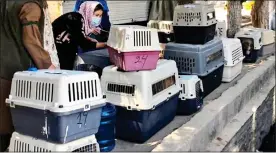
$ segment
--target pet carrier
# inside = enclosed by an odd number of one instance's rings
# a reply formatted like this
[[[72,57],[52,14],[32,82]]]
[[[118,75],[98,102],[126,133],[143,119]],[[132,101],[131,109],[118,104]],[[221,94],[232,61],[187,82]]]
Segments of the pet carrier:
[[[100,77],[101,77],[102,71],[104,67],[111,65],[111,63],[109,57],[108,50],[106,49],[99,49],[101,50],[97,50],[84,53],[77,55],[75,62],[74,67],[75,70],[86,71],[92,71],[97,72]]]
[[[243,29],[236,33],[235,37],[240,39],[241,41],[242,46],[243,50],[243,54],[245,57],[243,61],[246,63],[254,63],[257,61],[259,52],[261,49],[263,45],[262,46],[261,32],[256,30],[248,29]]]
[[[39,70],[35,72],[29,71],[19,72],[15,73],[12,82],[12,86],[10,95],[6,102],[9,104],[11,111],[14,127],[16,131],[22,134],[31,136],[40,139],[56,143],[65,143],[90,135],[97,133],[100,123],[102,106],[105,105],[105,100],[103,99],[100,82],[97,74],[93,72],[67,71],[65,70]]]
[[[216,36],[221,37],[227,38],[227,28],[226,23],[223,19],[223,21],[218,21],[216,27]]]
[[[222,41],[219,39],[215,39],[203,45],[181,44],[173,43],[169,43],[166,45],[165,52],[165,59],[168,59],[175,60],[177,64],[178,70],[180,75],[190,74],[202,76],[205,76],[210,73],[216,69],[221,65],[224,63],[223,54],[223,50],[222,52],[223,46]]]
[[[259,31],[261,32],[262,40],[263,47],[261,48],[259,52],[259,56],[265,56],[270,55],[274,53],[275,53],[275,31],[266,29],[258,28],[248,28],[254,30]]]
[[[158,33],[159,41],[160,43],[164,43],[173,42],[174,40],[173,26],[173,22],[171,21],[162,21],[152,20],[148,22],[147,26],[150,28],[158,29]]]
[[[20,134],[16,132],[14,132],[11,139],[9,149],[10,152],[54,152],[58,151],[67,152],[99,152],[99,146],[96,140],[95,135],[88,136],[65,144],[57,144],[42,140],[32,137]]]
[[[180,91],[178,74],[176,64],[173,60],[159,60],[156,69],[151,71],[127,72],[121,72],[117,70],[117,67],[111,66],[104,68],[102,78],[102,88],[109,102],[117,106],[116,131],[116,136],[121,139],[129,141],[140,142],[144,142],[166,125],[173,119],[176,113],[178,97]]]
[[[97,132],[96,137],[100,147],[100,151],[103,152],[109,152],[113,150],[115,146],[115,132],[116,114],[116,110],[115,106],[109,103],[107,103],[106,106],[103,107],[102,112],[101,118],[101,122],[98,133]]]
[[[204,44],[213,39],[215,35],[217,21],[216,21],[214,5],[210,4],[188,4],[184,5],[179,5],[175,7],[173,21],[173,27],[175,35],[175,42],[177,43],[194,44]]]
[[[221,38],[223,43],[223,48],[225,64],[224,65],[223,77],[222,81],[225,82],[230,82],[240,74],[242,70],[242,61],[244,58],[243,54],[242,47],[240,40],[236,38]]]
[[[188,115],[192,114],[196,112],[202,107],[203,103],[203,85],[201,80],[195,75],[181,75],[180,74],[179,79],[181,90],[180,92],[178,105],[177,112],[178,115]]]
[[[107,43],[111,62],[113,63],[121,69],[125,71],[149,70],[155,69],[159,56],[161,49],[159,42],[158,37],[157,29],[150,28],[141,26],[119,25],[115,25],[111,27],[109,38]]]

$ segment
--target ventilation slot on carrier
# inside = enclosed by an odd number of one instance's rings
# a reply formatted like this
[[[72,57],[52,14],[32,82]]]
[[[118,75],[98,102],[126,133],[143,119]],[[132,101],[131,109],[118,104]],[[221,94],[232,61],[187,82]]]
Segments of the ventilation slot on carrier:
[[[95,143],[93,144],[87,145],[83,147],[77,149],[71,152],[96,152],[97,151],[97,147]]]
[[[175,84],[175,75],[173,75],[169,77],[154,84],[152,84],[152,94],[155,95],[166,89]]]
[[[30,152],[30,145],[26,143],[19,141],[15,140],[14,143],[14,152]]]
[[[34,146],[34,148],[33,152],[51,152],[51,151],[40,147]]]
[[[169,56],[168,59],[174,60],[176,62],[177,66],[177,68],[183,72],[185,72],[192,73],[195,67],[195,59],[193,58],[176,57],[173,57]]]
[[[114,84],[108,83],[107,87],[107,91],[121,93],[130,94],[134,95],[135,91],[135,85],[124,85]]]
[[[151,31],[134,31],[134,46],[151,46]]]
[[[244,56],[243,55],[242,48],[240,47],[238,48],[234,50],[233,49],[232,56],[232,60],[233,64],[237,61],[239,61],[240,57]]]
[[[183,94],[185,94],[185,84],[180,84],[181,88],[181,89],[180,93]]]
[[[197,19],[197,20],[201,21],[201,13],[199,12],[195,12],[197,13],[186,13],[184,14],[184,18],[183,18],[185,22],[189,23],[192,22]]]
[[[69,102],[81,100],[97,97],[98,95],[97,85],[97,81],[95,80],[90,80],[88,81],[84,81],[80,82],[70,83],[68,85],[68,92]]]
[[[195,84],[196,96],[196,101],[199,102],[200,102],[201,98],[202,95],[200,94],[202,93],[201,90],[200,85],[200,81],[199,81]]]
[[[16,93],[15,94],[17,97],[28,98],[30,99],[31,97],[31,81],[21,80],[16,80],[16,91],[15,89]]]
[[[223,55],[223,53],[221,49],[220,51],[219,51],[208,56],[206,61],[208,65],[210,62],[211,64],[211,62],[216,60],[222,57]]]
[[[47,83],[37,82],[36,85],[36,91],[35,89],[36,93],[36,100],[51,102],[53,102],[54,85],[55,84]]]

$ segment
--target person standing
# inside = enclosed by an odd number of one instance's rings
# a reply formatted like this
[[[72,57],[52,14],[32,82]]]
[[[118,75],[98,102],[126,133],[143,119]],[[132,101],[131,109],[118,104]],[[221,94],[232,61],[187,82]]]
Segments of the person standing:
[[[9,96],[11,85],[11,81],[15,72],[20,71],[27,70],[30,66],[34,66],[39,69],[54,69],[59,68],[59,62],[53,37],[53,33],[47,8],[47,2],[44,0],[0,0],[0,38],[1,42],[0,49],[0,139],[2,144],[0,144],[0,151],[5,151],[9,143],[10,137],[13,131],[13,126],[10,112],[8,107],[6,107],[5,100]]]

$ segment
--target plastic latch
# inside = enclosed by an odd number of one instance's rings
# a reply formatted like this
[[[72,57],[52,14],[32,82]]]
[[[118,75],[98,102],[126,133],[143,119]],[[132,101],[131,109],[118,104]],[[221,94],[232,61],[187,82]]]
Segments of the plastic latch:
[[[15,108],[15,105],[13,101],[10,101],[10,106],[11,108]]]
[[[85,105],[84,106],[84,111],[89,111],[90,110],[90,106],[91,105],[87,104]]]

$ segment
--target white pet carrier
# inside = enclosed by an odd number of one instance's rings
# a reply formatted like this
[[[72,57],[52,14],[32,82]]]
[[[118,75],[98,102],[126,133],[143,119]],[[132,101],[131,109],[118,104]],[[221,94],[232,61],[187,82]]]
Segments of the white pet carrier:
[[[261,28],[255,28],[251,27],[247,29],[249,29],[259,31],[261,32],[262,42],[263,45],[267,45],[272,44],[275,42],[275,31]]]
[[[97,133],[100,123],[102,106],[105,106],[105,99],[103,99],[99,77],[97,73],[93,72],[70,71],[64,70],[40,70],[36,71],[24,71],[15,73],[12,82],[11,92],[9,97],[6,101],[10,106],[11,113],[14,127],[16,131],[22,134],[57,143],[67,143],[77,139]]]
[[[258,50],[261,49],[262,45],[263,47],[261,36],[261,31],[250,29],[245,28],[243,29],[242,29],[238,32],[235,34],[236,39],[237,38],[242,39],[246,38],[253,39],[254,46],[254,50]]]
[[[158,33],[157,29],[154,29],[146,27],[134,25],[112,25],[110,31],[109,38],[107,44],[110,47],[116,50],[118,50],[118,52],[123,52],[142,51],[160,51],[161,49],[160,45],[159,44]]]
[[[121,24],[135,22],[143,21],[147,21],[148,20],[148,16],[149,10],[150,1],[119,1],[107,0],[107,4],[109,8],[109,17],[112,24]]]
[[[19,105],[44,110],[49,110],[52,112],[67,112],[73,110],[82,108],[85,110],[89,110],[91,106],[100,104],[104,104],[104,100],[102,94],[99,77],[97,73],[91,72],[70,71],[64,70],[39,70],[34,72],[32,71],[27,71],[19,72],[15,73],[12,82],[11,92],[9,98],[7,101],[12,108],[15,105]]]
[[[169,33],[173,33],[173,21],[160,21],[159,24],[159,30],[160,32]]]
[[[185,5],[179,5],[175,7],[173,21],[173,25],[176,26],[197,26],[195,27],[204,26],[209,26],[217,23],[215,15],[215,12],[214,5],[210,4],[187,4]]]
[[[229,82],[231,81],[241,73],[242,67],[242,62],[244,58],[243,54],[242,47],[240,40],[236,38],[221,38],[223,45],[224,59],[225,61],[222,81],[225,82]]]
[[[178,72],[175,61],[171,60],[159,60],[156,69],[151,71],[127,72],[121,72],[117,70],[117,67],[111,66],[104,68],[102,78],[101,77],[103,91],[106,95],[107,101],[115,105],[125,107],[130,110],[146,110],[153,109],[159,104],[174,95],[178,94],[180,90],[179,83]]]
[[[199,92],[203,92],[203,85],[202,81],[197,77],[199,76],[193,75],[180,75],[179,78],[180,87],[181,89],[180,94],[179,96],[180,100],[193,99],[198,98],[198,94]]]
[[[99,146],[95,137],[95,135],[93,135],[76,140],[65,144],[57,144],[38,139],[20,134],[16,132],[15,131],[12,135],[10,142],[9,151],[10,152],[54,152],[58,151],[67,152],[100,152]]]
[[[225,21],[218,21],[216,27],[216,34],[218,37],[222,37],[227,38],[227,26]]]
[[[159,30],[159,22],[161,21],[157,20],[151,20],[147,23],[147,27],[150,28],[156,29]]]
[[[159,32],[168,33],[166,34],[173,33],[173,21],[162,21],[154,20],[150,20],[147,25],[147,27],[155,29],[157,29]]]

